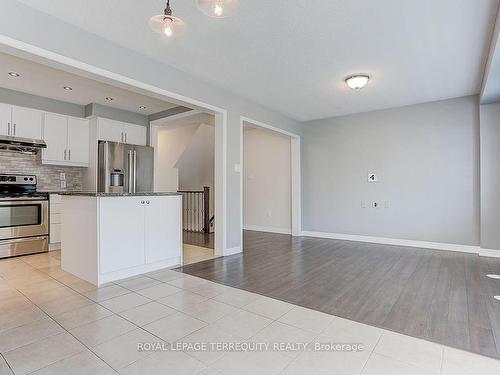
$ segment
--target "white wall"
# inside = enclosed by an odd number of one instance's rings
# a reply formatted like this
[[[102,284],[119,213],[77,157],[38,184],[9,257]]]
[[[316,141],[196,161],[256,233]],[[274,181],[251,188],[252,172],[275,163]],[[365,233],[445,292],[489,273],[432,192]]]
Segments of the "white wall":
[[[155,191],[202,191],[205,186],[210,187],[210,215],[214,215],[215,183],[215,129],[213,116],[204,116],[200,118],[211,117],[211,124],[197,122],[195,117],[189,121],[175,121],[168,126],[159,127],[157,131],[156,148],[155,179]]]
[[[303,230],[323,232],[471,245],[479,245],[479,98],[475,96],[315,121],[303,125]],[[380,182],[371,184],[367,182],[367,175],[370,171],[379,174]],[[382,202],[382,207],[376,209],[369,207],[373,201]]]
[[[500,103],[493,103],[495,104],[481,105],[480,110],[481,126],[481,221],[481,247],[485,249],[497,250],[500,256],[500,149]]]
[[[226,214],[227,228],[225,248],[235,252],[241,245],[241,236],[240,175],[235,169],[235,165],[240,163],[240,116],[245,116],[298,134],[302,133],[300,123],[285,116],[218,87],[211,85],[172,67],[120,46],[34,9],[14,0],[3,0],[0,15],[0,36],[6,36],[35,46],[133,79],[222,108],[227,109],[228,130],[226,143],[227,147],[227,201]],[[13,52],[9,47],[0,48],[6,52]],[[31,27],[18,27],[22,24]]]
[[[185,150],[199,126],[199,124],[189,124],[191,125],[165,127],[159,128],[157,134],[157,139],[155,147],[156,156],[155,173],[155,191],[179,191],[179,180],[178,171],[176,164],[182,154]]]
[[[270,131],[257,128],[246,128],[243,134],[243,162],[244,228],[279,232],[284,233],[291,233],[291,142],[290,137]]]

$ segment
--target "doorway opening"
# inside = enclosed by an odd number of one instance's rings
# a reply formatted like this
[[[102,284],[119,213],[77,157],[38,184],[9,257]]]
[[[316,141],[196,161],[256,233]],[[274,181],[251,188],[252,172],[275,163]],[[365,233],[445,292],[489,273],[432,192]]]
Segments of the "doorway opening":
[[[241,193],[242,226],[244,230],[248,230],[301,236],[301,204],[300,163],[300,136],[252,119],[241,117],[241,160],[243,164],[241,176]],[[243,229],[242,231],[242,244],[243,242]]]
[[[215,258],[215,224],[216,220],[215,211],[216,204],[215,175],[215,115],[197,111],[188,111],[181,114],[158,119],[151,122],[151,126],[154,131],[152,142],[156,150],[155,171],[155,191],[177,191],[182,194],[183,200],[182,220],[183,230],[183,265],[191,264]]]

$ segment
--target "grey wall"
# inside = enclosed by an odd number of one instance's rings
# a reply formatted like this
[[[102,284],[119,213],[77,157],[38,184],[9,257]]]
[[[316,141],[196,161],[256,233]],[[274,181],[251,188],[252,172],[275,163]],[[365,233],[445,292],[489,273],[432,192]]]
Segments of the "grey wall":
[[[470,245],[479,245],[479,110],[478,97],[469,97],[316,121],[303,124],[303,230]],[[367,175],[370,171],[379,174],[380,182],[369,185]],[[373,201],[382,202],[381,208],[370,208]]]
[[[71,116],[80,117],[84,117],[84,106],[51,99],[4,88],[0,88],[0,102],[24,107],[33,108],[44,111],[58,113]]]
[[[485,105],[481,105],[480,109],[481,127],[481,247],[487,249],[495,249],[500,251],[500,146],[500,103]]]
[[[96,116],[129,123],[145,126],[149,126],[149,120],[147,115],[143,115],[136,113],[124,110],[114,108],[94,103],[91,103],[85,106],[85,117]]]
[[[235,165],[240,163],[240,115],[300,134],[302,126],[295,121],[232,93],[206,83],[174,68],[117,45],[62,21],[27,6],[14,0],[3,0],[0,15],[0,34],[89,64],[158,87],[226,109],[228,114],[227,157],[227,204],[226,213],[227,225],[226,248],[241,246],[241,239],[240,176],[235,170]],[[31,27],[18,27],[22,24]]]

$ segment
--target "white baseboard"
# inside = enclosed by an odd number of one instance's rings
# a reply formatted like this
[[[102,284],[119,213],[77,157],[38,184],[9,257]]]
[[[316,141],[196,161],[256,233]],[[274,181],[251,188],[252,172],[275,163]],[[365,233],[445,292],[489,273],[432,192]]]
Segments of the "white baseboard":
[[[500,250],[499,250],[480,248],[479,251],[479,255],[485,257],[489,257],[500,258]]]
[[[224,256],[228,256],[236,254],[243,252],[242,251],[240,246],[235,246],[237,247],[229,248],[225,249],[223,255]]]
[[[342,234],[308,231],[303,231],[301,236],[306,236],[313,237],[333,239],[363,242],[382,244],[422,248],[469,253],[480,254],[480,247],[478,246],[443,243],[422,241],[376,237],[356,235]]]
[[[283,234],[291,234],[291,229],[263,226],[248,225],[244,225],[243,228],[244,230],[255,231],[272,233]]]
[[[49,246],[49,251],[51,251],[60,250],[61,248],[61,244],[60,242],[58,243],[50,243]]]

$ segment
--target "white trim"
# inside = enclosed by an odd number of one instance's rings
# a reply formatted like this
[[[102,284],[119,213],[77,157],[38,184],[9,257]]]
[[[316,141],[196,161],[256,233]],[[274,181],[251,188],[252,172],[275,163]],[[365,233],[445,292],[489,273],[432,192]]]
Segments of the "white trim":
[[[237,247],[229,248],[225,249],[223,256],[228,256],[237,254],[242,252],[242,248],[239,246],[235,246]]]
[[[262,232],[272,233],[283,234],[287,234],[291,236],[292,232],[290,228],[281,228],[264,226],[244,225],[243,228],[244,230]]]
[[[292,198],[291,223],[292,229],[290,234],[294,236],[300,236],[302,231],[301,216],[301,166],[301,139],[300,135],[270,125],[244,116],[240,116],[240,197],[241,229],[241,244],[243,247],[243,228],[249,226],[244,226],[244,220],[243,203],[244,199],[243,190],[244,181],[243,178],[244,174],[243,137],[243,132],[244,122],[279,133],[286,135],[291,137],[291,194]],[[267,227],[258,227],[262,229]]]
[[[499,250],[480,248],[479,251],[479,255],[483,257],[487,257],[500,258],[500,250]]]
[[[308,231],[303,231],[302,236],[334,239],[382,244],[421,248],[470,253],[476,254],[480,253],[479,246],[464,245],[423,241],[387,238],[344,234]]]
[[[111,81],[106,83],[112,84],[113,81],[121,84],[159,95],[170,101],[174,100],[189,104],[215,114],[216,118],[216,128],[218,123],[222,125],[218,127],[222,131],[221,140],[223,144],[220,157],[219,168],[222,168],[219,178],[216,177],[215,187],[216,191],[216,202],[215,213],[217,220],[216,225],[217,227],[215,237],[215,251],[216,255],[221,255],[226,252],[227,222],[227,119],[227,110],[216,106],[163,89],[86,63],[59,54],[21,41],[8,37],[4,35],[0,35],[0,45],[4,46],[0,50],[4,50],[8,47],[32,56],[44,59],[71,68],[68,71],[76,74],[76,71],[89,73],[97,79],[102,78]],[[216,174],[217,172],[217,159],[216,161]]]

